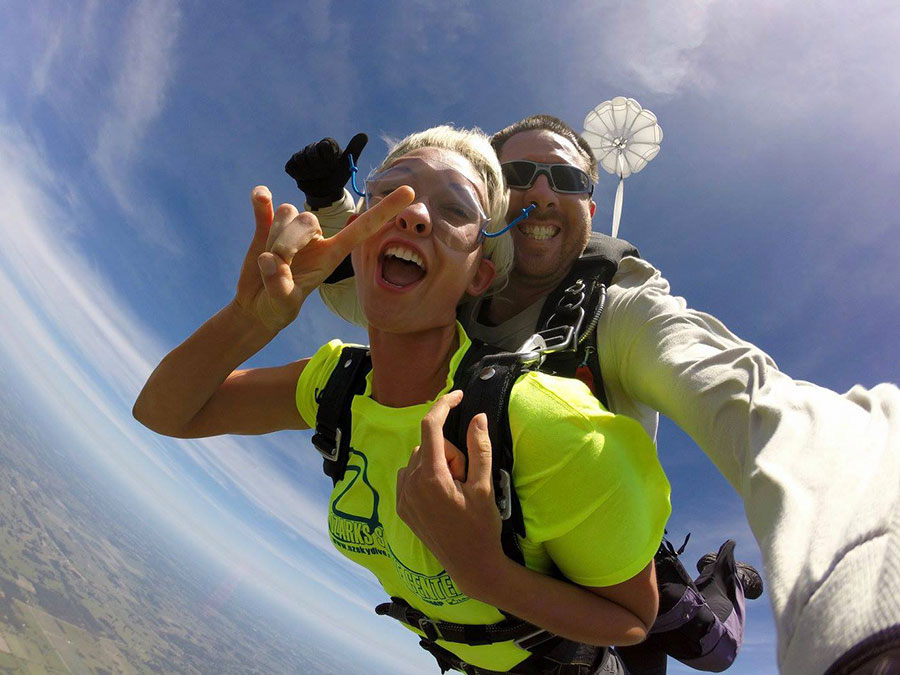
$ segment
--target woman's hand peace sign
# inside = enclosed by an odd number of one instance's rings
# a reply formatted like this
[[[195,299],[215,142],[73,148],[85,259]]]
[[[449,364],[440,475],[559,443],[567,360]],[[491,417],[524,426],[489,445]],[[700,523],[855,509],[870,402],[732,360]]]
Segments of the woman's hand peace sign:
[[[324,237],[316,217],[310,212],[300,213],[293,205],[283,204],[273,212],[271,192],[264,186],[257,186],[251,194],[256,226],[254,235],[242,266],[234,303],[261,323],[270,331],[279,331],[294,320],[307,296],[327,278],[355,246],[379,230],[413,200],[414,192],[409,187],[400,187],[375,206],[351,221],[337,234],[329,238]]]

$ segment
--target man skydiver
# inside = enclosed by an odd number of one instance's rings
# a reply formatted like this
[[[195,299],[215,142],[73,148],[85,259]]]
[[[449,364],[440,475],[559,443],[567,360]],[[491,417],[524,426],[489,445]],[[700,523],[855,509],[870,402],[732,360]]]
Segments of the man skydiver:
[[[804,674],[873,672],[872,667],[900,667],[900,392],[892,383],[867,390],[858,385],[843,395],[784,375],[766,353],[734,335],[714,317],[688,308],[683,298],[670,295],[669,284],[650,263],[630,255],[619,262],[596,333],[596,354],[602,366],[603,387],[611,410],[638,419],[654,437],[659,410],[692,437],[743,499],[748,520],[762,552],[777,629],[777,659],[782,672]],[[459,316],[471,336],[514,351],[534,332],[544,302],[581,253],[589,237],[594,206],[587,194],[562,193],[550,167],[516,168],[510,202],[510,219],[532,202],[538,206],[529,218],[513,230],[517,260],[507,288],[497,295],[470,303]],[[521,161],[574,166],[595,177],[596,163],[586,145],[563,121],[544,115],[526,118],[495,134],[493,143],[502,164]],[[318,178],[327,175],[336,192],[318,194],[317,215],[326,235],[341,229],[355,201],[342,187],[349,176],[332,151],[332,163],[320,163]],[[321,289],[325,303],[339,314],[359,324],[352,278]],[[288,164],[288,172],[303,165],[297,154]]]

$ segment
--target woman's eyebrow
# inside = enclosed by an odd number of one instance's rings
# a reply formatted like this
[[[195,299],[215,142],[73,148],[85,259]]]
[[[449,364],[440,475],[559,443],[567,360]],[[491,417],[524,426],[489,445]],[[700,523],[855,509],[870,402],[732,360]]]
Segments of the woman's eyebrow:
[[[456,192],[473,195],[477,198],[479,197],[477,190],[467,179],[463,181],[454,181],[447,184],[449,188]]]
[[[388,168],[384,173],[389,174],[396,172],[400,172],[404,173],[409,174],[413,173],[413,169],[411,169],[408,165],[402,164],[397,164]]]

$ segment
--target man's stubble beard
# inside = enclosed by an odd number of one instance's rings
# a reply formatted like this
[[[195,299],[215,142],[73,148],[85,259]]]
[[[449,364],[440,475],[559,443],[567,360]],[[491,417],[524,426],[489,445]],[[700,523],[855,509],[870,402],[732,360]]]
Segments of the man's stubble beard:
[[[541,257],[534,253],[525,253],[520,246],[516,246],[514,254],[514,265],[510,275],[510,285],[532,290],[541,289],[549,293],[569,272],[576,259],[581,255],[585,248],[589,239],[591,230],[588,223],[584,228],[583,236],[564,243],[562,247],[554,251],[552,255]],[[571,224],[562,224],[562,228],[572,228]],[[563,236],[563,229],[557,236]]]

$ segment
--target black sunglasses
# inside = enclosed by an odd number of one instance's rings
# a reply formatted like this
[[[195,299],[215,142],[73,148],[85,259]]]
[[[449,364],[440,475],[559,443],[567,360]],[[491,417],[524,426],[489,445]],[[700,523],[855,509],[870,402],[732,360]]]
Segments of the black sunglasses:
[[[502,163],[501,168],[508,187],[512,189],[526,189],[531,188],[538,176],[542,174],[546,175],[551,188],[557,193],[566,194],[581,194],[586,193],[592,196],[593,186],[588,174],[579,168],[569,164],[551,164],[541,163],[525,160],[518,160]]]

